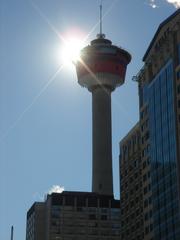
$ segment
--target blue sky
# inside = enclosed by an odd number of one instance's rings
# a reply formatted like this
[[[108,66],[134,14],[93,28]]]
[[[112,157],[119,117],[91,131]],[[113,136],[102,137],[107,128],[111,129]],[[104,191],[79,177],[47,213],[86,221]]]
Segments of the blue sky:
[[[98,21],[99,13],[99,0],[88,1],[80,0],[0,0],[0,11],[0,102],[0,189],[1,193],[0,204],[0,240],[10,239],[10,228],[13,224],[15,228],[14,239],[23,240],[25,236],[26,213],[34,201],[40,201],[53,185],[63,186],[68,191],[91,191],[91,94],[85,89],[81,88],[78,84],[74,67],[62,69],[46,88],[46,86],[61,64],[58,60],[59,48],[62,44],[53,28],[62,34],[77,29],[85,33],[90,33],[87,43],[94,38],[98,32],[98,27],[94,28]],[[142,66],[142,58],[159,24],[176,10],[175,5],[165,0],[154,1],[142,0],[104,0],[104,12],[108,12],[103,21],[103,30],[107,37],[112,40],[115,45],[122,46],[132,54],[132,60],[128,67],[126,78],[126,83],[112,94],[113,142],[114,191],[116,198],[119,198],[119,165],[118,161],[119,149],[118,143],[138,120],[138,99],[137,84],[131,80],[133,75],[136,75]]]

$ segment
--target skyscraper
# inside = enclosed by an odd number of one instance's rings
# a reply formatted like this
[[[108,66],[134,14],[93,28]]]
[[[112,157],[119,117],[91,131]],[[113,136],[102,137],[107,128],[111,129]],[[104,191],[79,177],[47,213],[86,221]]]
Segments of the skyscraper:
[[[160,24],[143,58],[144,66],[134,79],[138,82],[139,92],[139,97],[140,119],[139,125],[141,140],[141,158],[142,180],[143,210],[144,220],[143,224],[144,240],[176,240],[180,239],[180,81],[180,8],[177,11]],[[129,144],[132,144],[132,140],[129,137]],[[125,154],[122,153],[123,158],[126,158]],[[127,155],[128,162],[130,160]]]
[[[178,75],[180,64],[180,33],[180,10],[177,10],[174,14],[167,19],[160,25],[143,58],[145,64],[144,68],[138,77],[140,104],[140,117],[142,149],[142,163],[147,165],[142,174],[147,177],[150,171],[150,177],[145,178],[143,182],[144,210],[144,232],[147,240],[153,239],[180,239],[180,213],[179,182],[180,170],[179,165],[180,157],[179,152],[180,148],[179,139],[179,129],[180,123],[178,117],[179,108],[178,103],[179,96],[178,91],[179,83]]]
[[[141,139],[139,123],[137,123],[133,128],[123,139],[120,143],[120,181],[121,203],[121,219],[120,217],[121,225],[121,240],[142,240],[144,236],[143,231],[143,203],[142,180],[142,170],[141,165],[142,167],[141,156],[141,146],[140,141]]]

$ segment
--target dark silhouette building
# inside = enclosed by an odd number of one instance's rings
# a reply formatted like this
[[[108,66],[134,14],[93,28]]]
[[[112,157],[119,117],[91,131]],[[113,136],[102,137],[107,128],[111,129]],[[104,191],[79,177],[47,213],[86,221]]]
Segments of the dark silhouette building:
[[[45,203],[43,202],[35,202],[29,210],[27,214],[26,231],[26,239],[29,240],[45,240],[45,232],[46,214]]]
[[[141,146],[141,139],[139,123],[137,123],[134,127],[123,139],[120,143],[120,181],[121,203],[121,219],[120,217],[121,225],[121,240],[131,239],[132,240],[138,240],[136,239],[142,240],[144,235],[143,232],[143,200],[142,181],[142,177]]]
[[[86,239],[93,240],[98,240],[102,239],[107,240],[119,240],[120,232],[120,211],[119,200],[115,200],[111,197],[106,195],[105,196],[93,193],[85,192],[67,192],[65,191],[61,193],[53,193],[47,196],[47,198],[44,202],[40,203],[34,203],[30,209],[27,214],[27,228],[26,239],[29,240],[76,240],[82,240]]]

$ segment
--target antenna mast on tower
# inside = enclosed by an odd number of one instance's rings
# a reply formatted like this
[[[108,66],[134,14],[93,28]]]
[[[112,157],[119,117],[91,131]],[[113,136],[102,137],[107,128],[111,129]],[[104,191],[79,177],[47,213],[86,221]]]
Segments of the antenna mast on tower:
[[[100,35],[102,35],[102,2],[101,0],[100,9]]]
[[[14,231],[14,227],[12,225],[11,227],[11,240],[13,240]]]
[[[102,33],[102,19],[103,21],[102,16],[102,8],[103,8],[102,4],[102,0],[101,0],[99,8],[100,8],[100,22],[99,20],[100,26],[100,32],[101,33],[97,34],[97,38],[105,38],[105,34]]]

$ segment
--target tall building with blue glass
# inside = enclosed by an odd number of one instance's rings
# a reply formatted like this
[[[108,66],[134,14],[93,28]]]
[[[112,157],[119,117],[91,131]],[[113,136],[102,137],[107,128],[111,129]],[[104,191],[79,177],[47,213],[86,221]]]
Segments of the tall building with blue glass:
[[[127,162],[134,161],[138,159],[141,176],[138,183],[141,187],[142,201],[139,201],[139,210],[143,212],[142,231],[141,238],[136,238],[135,235],[130,237],[127,236],[123,239],[130,240],[140,239],[149,240],[180,240],[180,8],[177,11],[160,24],[143,58],[144,63],[143,67],[134,79],[138,82],[139,92],[139,98],[140,120],[135,130],[140,132],[140,150],[141,154],[137,156],[128,155],[129,150],[133,143],[131,135],[135,134],[134,128],[129,132],[132,133],[128,135],[120,142],[120,149],[121,185],[123,185],[123,172],[127,171],[122,164],[125,158]],[[134,224],[132,220],[132,224],[128,224],[128,229],[124,230],[127,233],[132,231]],[[125,215],[121,215],[121,219],[128,220],[128,211]],[[128,168],[127,177],[132,172],[128,164]],[[121,197],[124,191],[127,193],[127,189],[121,189]],[[130,206],[130,201],[125,203]]]
[[[180,170],[179,166],[180,160],[180,107],[180,9],[161,23],[144,56],[143,60],[145,64],[143,68],[137,76],[139,87],[140,109],[140,122],[142,149],[141,148],[142,168],[143,207],[144,217],[144,237],[148,240],[176,240],[180,239],[180,199],[179,195],[180,187]]]

